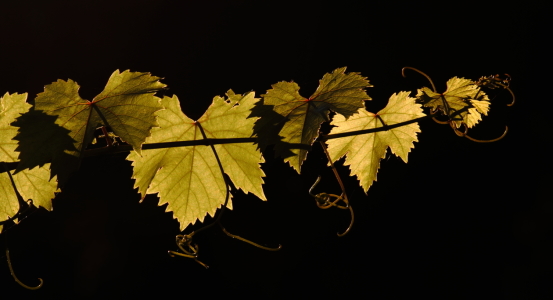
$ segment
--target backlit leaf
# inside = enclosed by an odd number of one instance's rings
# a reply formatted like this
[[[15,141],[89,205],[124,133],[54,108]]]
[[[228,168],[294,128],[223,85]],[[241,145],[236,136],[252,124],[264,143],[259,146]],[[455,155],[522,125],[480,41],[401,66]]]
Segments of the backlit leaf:
[[[35,165],[40,165],[48,161],[52,161],[52,176],[57,175],[61,182],[65,182],[69,174],[78,168],[79,162],[82,152],[93,139],[94,130],[102,125],[109,126],[112,131],[123,140],[131,144],[134,150],[140,152],[140,148],[146,137],[150,135],[151,128],[157,125],[155,112],[162,109],[159,98],[154,96],[155,92],[165,87],[158,78],[147,73],[131,72],[127,70],[122,73],[116,71],[111,75],[103,92],[90,101],[81,98],[78,93],[79,85],[71,80],[66,81],[60,80],[44,87],[44,92],[38,94],[35,100],[35,112],[29,112],[36,115],[31,118],[19,120],[17,126],[21,127],[20,131],[22,136],[17,139],[27,143],[20,143],[18,150],[22,152],[21,156],[34,157],[28,160],[21,159],[24,167],[31,168]],[[47,116],[55,117],[54,124],[49,124]],[[66,131],[73,145],[68,148]],[[26,136],[35,136],[40,138],[29,140]]]
[[[443,94],[437,93],[426,87],[419,89],[417,95],[417,102],[421,103],[426,107],[430,107],[441,112],[452,120],[458,129],[463,122],[469,129],[477,124],[481,119],[481,115],[487,115],[489,108],[489,98],[480,88],[476,83],[468,79],[454,77],[447,81],[447,90]]]
[[[407,125],[394,128],[389,130],[327,140],[328,148],[332,163],[345,155],[346,157],[344,165],[348,165],[352,174],[357,176],[361,185],[366,192],[375,180],[381,159],[385,157],[387,149],[407,162],[408,154],[414,146],[414,142],[418,141],[417,134],[421,130],[416,122]],[[383,126],[396,124],[424,116],[421,105],[415,103],[415,98],[409,97],[409,91],[391,95],[388,105],[376,114],[361,109],[357,114],[346,120],[344,116],[336,115],[330,125],[337,126],[331,130],[330,134],[361,130],[378,128]]]
[[[17,141],[12,139],[17,135],[17,127],[11,126],[11,123],[18,117],[28,111],[31,105],[26,102],[27,94],[11,94],[7,93],[2,97],[0,99],[0,162],[18,162],[16,149],[17,147]]]
[[[55,196],[55,192],[59,192],[56,177],[50,178],[50,164],[45,164],[44,166],[31,169],[24,170],[13,175],[13,178],[19,193],[25,202],[26,201],[31,199],[36,207],[41,206],[48,210],[52,210],[52,200]]]
[[[43,207],[48,210],[52,210],[52,200],[55,196],[55,192],[59,191],[57,187],[57,182],[55,177],[50,180],[50,165],[47,164],[42,167],[37,167],[31,170],[27,169],[15,174],[11,171],[13,180],[18,192],[24,201],[31,200],[36,207]],[[5,221],[8,217],[12,217],[19,211],[19,203],[16,192],[7,172],[0,172],[0,221]],[[1,231],[2,225],[0,226]]]
[[[16,119],[28,111],[31,105],[26,102],[26,94],[11,94],[6,93],[0,100],[0,209],[0,221],[6,220],[8,217],[12,217],[19,211],[19,203],[17,197],[17,192],[22,196],[23,200],[27,200],[32,199],[35,206],[41,206],[51,211],[54,194],[57,189],[57,183],[56,178],[50,179],[50,171],[49,164],[29,170],[25,170],[16,174],[11,170],[13,182],[1,162],[17,162],[18,153],[16,149],[18,145],[17,140],[13,139],[18,132],[18,127],[10,126]],[[14,182],[17,190],[12,186]]]
[[[143,196],[158,193],[160,204],[168,203],[167,211],[172,211],[179,222],[182,230],[197,220],[203,221],[207,213],[213,216],[218,208],[225,203],[226,185],[213,152],[210,146],[201,145],[149,150],[143,151],[142,156],[133,151],[126,159],[133,161],[135,185]],[[229,91],[226,99],[222,97],[215,97],[210,107],[198,121],[194,121],[183,114],[177,97],[163,97],[162,102],[165,109],[157,112],[160,127],[152,129],[152,136],[145,141],[149,143],[194,140],[203,140],[202,134],[197,123],[200,123],[208,138],[239,138],[252,136],[255,118],[247,118],[256,100],[253,92],[242,96]],[[262,189],[264,174],[259,165],[265,161],[254,143],[238,143],[236,144],[220,144],[214,145],[225,172],[237,188],[254,194],[264,200],[266,199]],[[230,199],[227,207],[232,207]]]
[[[18,212],[19,208],[19,204],[16,193],[14,189],[11,181],[7,172],[1,172],[0,175],[0,221],[4,221],[13,216]],[[0,230],[2,229],[2,225],[0,225]]]
[[[346,68],[342,67],[326,74],[320,81],[319,87],[310,98],[304,98],[299,93],[299,86],[294,82],[280,82],[273,85],[263,97],[264,105],[272,105],[274,111],[287,119],[279,133],[282,138],[281,142],[295,144],[312,145],[318,136],[320,127],[322,123],[329,120],[329,114],[330,110],[347,118],[356,113],[358,109],[364,107],[364,100],[370,100],[364,89],[371,86],[365,78],[356,73],[345,73]],[[292,149],[293,156],[285,157],[286,161],[299,173],[302,164],[306,157],[308,150],[304,149]],[[290,150],[281,143],[277,143],[275,149],[277,154],[285,156]]]

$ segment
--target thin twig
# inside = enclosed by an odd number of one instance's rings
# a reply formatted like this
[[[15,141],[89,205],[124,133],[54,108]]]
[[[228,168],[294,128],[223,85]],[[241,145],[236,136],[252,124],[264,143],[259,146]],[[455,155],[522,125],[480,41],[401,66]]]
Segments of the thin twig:
[[[342,233],[337,233],[338,236],[341,237],[347,234],[351,229],[353,225],[354,221],[354,213],[352,207],[349,202],[349,200],[346,193],[345,187],[338,172],[333,163],[329,153],[326,147],[326,145],[323,141],[319,141],[326,155],[332,170],[339,184],[342,191],[342,195],[340,197],[346,204],[348,207],[350,211],[351,217],[350,223],[347,229]]]
[[[32,290],[36,290],[42,287],[43,286],[43,282],[42,278],[37,278],[40,282],[38,286],[33,287],[25,285],[24,283],[19,280],[15,274],[11,261],[10,254],[9,256],[8,242],[7,233],[3,233],[5,234],[5,240],[6,246],[5,250],[7,261],[11,276],[15,281],[17,283],[21,286],[27,289]]]

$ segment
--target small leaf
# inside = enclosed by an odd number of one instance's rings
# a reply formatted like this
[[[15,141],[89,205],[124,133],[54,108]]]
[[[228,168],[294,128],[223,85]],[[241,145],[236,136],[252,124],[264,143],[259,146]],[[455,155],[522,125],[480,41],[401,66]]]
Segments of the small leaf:
[[[142,195],[158,193],[160,204],[168,203],[167,211],[172,211],[179,222],[182,230],[197,220],[203,221],[206,214],[215,215],[216,209],[224,205],[226,193],[226,184],[210,146],[194,146],[147,150],[140,156],[134,151],[126,159],[134,162],[133,178],[136,179],[135,185]],[[161,102],[166,109],[157,112],[160,127],[152,129],[152,136],[147,139],[147,143],[152,143],[203,139],[197,123],[200,123],[208,138],[230,138],[247,137],[253,134],[253,124],[257,119],[247,117],[256,100],[253,92],[243,96],[227,92],[228,99],[216,96],[206,112],[198,121],[194,121],[183,114],[177,97],[164,97]],[[266,199],[262,189],[264,173],[260,168],[260,163],[264,162],[262,155],[254,144],[241,143],[237,144],[220,144],[214,145],[225,172],[236,186],[246,192],[250,192],[262,199]],[[228,207],[232,206],[229,198]]]
[[[430,107],[441,112],[452,120],[458,129],[463,122],[469,129],[477,124],[481,119],[481,114],[487,115],[489,108],[489,98],[480,88],[476,83],[468,79],[454,77],[447,81],[447,90],[442,94],[437,93],[426,87],[418,90],[417,97],[417,102],[421,103],[426,107]]]
[[[347,118],[351,116],[364,106],[364,100],[370,100],[364,89],[371,86],[365,78],[355,73],[345,74],[346,67],[335,69],[332,73],[325,74],[321,80],[319,86],[313,95],[307,99],[299,95],[299,86],[293,82],[282,82],[272,85],[272,89],[268,90],[264,97],[264,105],[272,105],[274,111],[287,119],[279,133],[282,138],[282,142],[276,144],[275,150],[278,155],[285,157],[284,162],[288,162],[299,174],[303,162],[306,157],[308,150],[304,149],[292,149],[294,156],[283,155],[291,150],[282,143],[312,145],[319,134],[319,130],[322,123],[329,120],[329,114],[330,110]]]
[[[59,192],[56,177],[50,179],[50,164],[47,164],[42,167],[37,167],[33,169],[23,171],[13,175],[13,178],[18,191],[24,201],[26,201],[31,199],[36,207],[41,206],[48,210],[52,210],[52,200],[55,196],[55,192]]]
[[[344,165],[349,165],[352,174],[357,176],[363,189],[367,192],[369,188],[376,179],[376,175],[382,158],[384,158],[388,147],[395,155],[400,157],[407,163],[408,154],[414,146],[414,142],[418,141],[417,134],[421,130],[416,122],[384,131],[327,140],[329,154],[333,163],[345,154],[346,158]],[[376,114],[369,112],[364,109],[359,110],[357,114],[348,119],[337,114],[330,125],[337,126],[331,130],[330,135],[334,134],[351,131],[379,128],[385,125],[391,125],[400,123],[425,116],[420,105],[415,103],[415,98],[409,97],[409,91],[391,95],[388,105]]]
[[[330,109],[337,113],[342,115],[347,118],[356,113],[359,109],[364,107],[364,100],[373,100],[366,93],[364,89],[372,86],[365,77],[360,76],[358,72],[352,72],[345,74],[346,67],[335,69],[332,73],[328,73],[323,76],[317,89],[310,99],[316,102],[325,102],[330,104]]]
[[[0,172],[0,221],[6,220],[10,217],[15,216],[19,210],[19,203],[16,191],[13,186],[14,182],[18,192],[24,200],[32,200],[34,205],[37,207],[41,206],[48,210],[52,210],[52,200],[55,196],[55,192],[59,191],[55,178],[50,179],[50,171],[49,164],[42,167],[38,167],[31,170],[24,170],[16,174],[12,172],[13,184],[7,172]],[[1,231],[2,225],[0,226]]]

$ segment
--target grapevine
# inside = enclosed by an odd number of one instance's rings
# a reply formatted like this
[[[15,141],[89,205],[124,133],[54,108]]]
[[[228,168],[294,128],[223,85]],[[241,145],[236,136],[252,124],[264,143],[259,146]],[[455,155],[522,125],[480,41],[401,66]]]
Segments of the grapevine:
[[[199,260],[199,246],[193,242],[194,235],[217,224],[226,235],[265,250],[275,251],[281,248],[264,246],[227,231],[222,224],[222,215],[226,208],[232,209],[232,187],[267,201],[263,188],[265,174],[260,165],[266,160],[263,153],[268,146],[300,175],[308,153],[316,142],[321,146],[340,187],[341,193],[321,192],[315,194],[320,176],[306,194],[314,198],[320,209],[336,208],[350,211],[350,224],[338,237],[347,234],[354,226],[354,211],[343,181],[334,165],[342,159],[365,193],[377,179],[381,159],[390,151],[406,163],[421,130],[418,123],[431,118],[437,123],[449,125],[457,136],[476,142],[497,142],[506,136],[508,127],[499,137],[481,141],[468,135],[468,130],[478,124],[489,112],[491,102],[484,89],[506,89],[512,97],[511,107],[516,100],[510,86],[510,75],[481,77],[478,81],[455,77],[448,80],[446,92],[438,93],[430,77],[418,69],[405,67],[416,72],[427,78],[431,86],[418,89],[415,93],[404,91],[393,94],[385,108],[376,113],[366,111],[365,102],[371,100],[365,89],[372,86],[366,78],[343,67],[323,76],[316,91],[309,97],[301,96],[298,83],[280,81],[259,98],[254,92],[238,94],[230,90],[223,96],[216,96],[202,118],[194,120],[185,115],[176,96],[157,97],[158,93],[167,89],[160,79],[147,73],[116,70],[110,77],[104,91],[90,101],[79,97],[79,85],[71,80],[59,80],[49,85],[32,101],[28,101],[27,94],[5,94],[0,99],[0,214],[0,228],[5,237],[9,228],[25,218],[28,211],[41,207],[52,210],[51,200],[65,191],[65,186],[84,158],[117,153],[129,153],[126,159],[132,162],[135,187],[143,200],[149,193],[159,196],[159,205],[168,204],[167,208],[179,222],[181,233],[176,236],[177,250],[169,250],[169,255],[190,258],[207,268],[207,264]],[[203,222],[207,214],[215,218],[213,222],[197,230],[184,233],[198,221]],[[6,247],[6,256],[13,279],[24,288],[35,289],[42,287],[42,279],[37,287],[27,286],[16,278]],[[324,123],[332,125],[331,131],[321,129]],[[102,139],[106,146],[95,146]]]

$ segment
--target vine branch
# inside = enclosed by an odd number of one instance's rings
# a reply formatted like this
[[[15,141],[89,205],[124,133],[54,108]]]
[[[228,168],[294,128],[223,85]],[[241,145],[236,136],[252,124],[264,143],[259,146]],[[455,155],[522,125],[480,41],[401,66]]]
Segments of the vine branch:
[[[206,138],[199,140],[179,141],[143,144],[142,150],[160,149],[167,148],[193,146],[203,145],[207,146],[219,144],[250,143],[258,142],[256,137],[250,137],[248,138]],[[359,130],[346,132],[335,134],[321,135],[318,140],[322,141],[351,136],[390,130],[399,127],[407,125],[427,119],[431,117],[430,115],[395,124],[369,129]],[[119,145],[112,148],[107,147],[87,150],[84,151],[84,157],[94,156],[109,153],[132,152],[132,145]],[[312,150],[312,146],[307,144],[282,142],[283,146],[292,149],[297,149]]]
[[[167,148],[193,146],[203,145],[207,146],[219,144],[252,143],[258,142],[256,137],[249,137],[247,138],[206,138],[199,140],[179,141],[171,142],[151,143],[142,145],[142,150],[160,149]],[[351,136],[390,130],[399,127],[424,120],[432,117],[434,115],[429,115],[395,124],[383,126],[375,128],[352,131],[335,134],[321,135],[317,140],[322,141]],[[82,157],[91,157],[101,155],[128,152],[132,151],[133,149],[131,145],[119,145],[115,144],[112,146],[86,150],[83,153]],[[281,142],[283,147],[287,147],[290,149],[297,149],[312,150],[312,146],[307,144]],[[4,163],[6,167],[4,170],[0,169],[0,173],[1,173],[16,169],[18,162],[10,162],[8,163]]]

